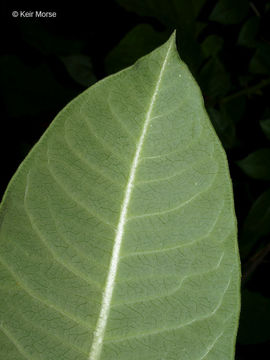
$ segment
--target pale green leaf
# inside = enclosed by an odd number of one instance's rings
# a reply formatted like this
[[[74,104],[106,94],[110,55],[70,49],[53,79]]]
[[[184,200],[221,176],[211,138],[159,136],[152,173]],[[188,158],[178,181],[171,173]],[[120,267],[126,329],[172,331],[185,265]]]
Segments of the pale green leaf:
[[[1,273],[0,322],[0,356],[6,360],[226,360],[233,359],[239,311],[240,273],[232,190],[225,154],[206,114],[199,89],[186,66],[178,57],[173,35],[169,41],[128,68],[93,85],[63,109],[20,167],[10,183],[3,199],[1,210],[0,268]]]

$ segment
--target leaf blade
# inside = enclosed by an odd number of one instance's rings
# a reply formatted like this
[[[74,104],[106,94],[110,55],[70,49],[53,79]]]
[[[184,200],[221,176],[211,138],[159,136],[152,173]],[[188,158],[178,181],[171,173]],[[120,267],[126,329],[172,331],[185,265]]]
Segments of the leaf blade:
[[[2,330],[18,341],[28,358],[33,358],[42,353],[44,358],[87,359],[157,359],[161,356],[176,359],[189,356],[200,359],[220,358],[221,350],[232,359],[239,308],[239,265],[231,185],[225,155],[207,117],[199,90],[186,67],[179,59],[172,37],[167,43],[139,61],[133,66],[98,83],[78,97],[58,115],[53,124],[32,151],[11,182],[5,195],[2,206],[1,273],[7,281],[7,293],[2,305],[6,311],[1,310]]]

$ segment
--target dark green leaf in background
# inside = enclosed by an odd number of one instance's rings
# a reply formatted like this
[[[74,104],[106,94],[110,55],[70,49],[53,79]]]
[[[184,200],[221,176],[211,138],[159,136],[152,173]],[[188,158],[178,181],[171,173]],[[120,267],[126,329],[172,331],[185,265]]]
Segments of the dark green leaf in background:
[[[242,46],[251,47],[255,47],[257,43],[256,38],[259,29],[260,19],[256,16],[249,18],[243,25],[239,34],[238,40],[238,44]]]
[[[28,65],[15,56],[11,55],[7,55],[0,58],[0,65],[1,85],[0,90],[5,100],[6,109],[10,116],[13,117],[29,115],[34,116],[52,110],[59,110],[59,104],[65,105],[64,104],[77,94],[76,92],[66,87],[57,81],[48,65],[44,63],[37,65]],[[14,106],[14,98],[17,99],[16,106]]]
[[[266,43],[261,43],[255,53],[250,62],[249,68],[251,73],[258,74],[270,74],[270,44]]]
[[[80,54],[75,54],[73,55],[69,55],[60,57],[60,58],[63,62],[70,76],[79,84],[85,87],[89,87],[91,85],[96,82],[96,77],[93,72],[93,69],[91,60],[88,56]]]
[[[266,137],[270,140],[270,119],[268,118],[261,120],[260,123],[262,129]]]
[[[188,5],[193,7],[194,16],[197,17],[199,14],[201,10],[205,4],[206,2],[207,4],[207,0],[190,0],[190,5]],[[184,4],[183,0],[182,3]]]
[[[254,344],[264,342],[270,340],[270,310],[270,299],[265,297],[258,293],[256,293],[246,290],[242,291],[243,303],[241,311],[240,324],[238,336],[238,341],[243,344]]]
[[[214,56],[218,54],[222,48],[224,41],[220,36],[214,35],[209,35],[203,42],[201,46],[202,46],[203,54],[207,57]]]
[[[198,78],[199,83],[202,88],[203,94],[206,98],[214,99],[218,97],[221,97],[227,94],[230,88],[230,78],[228,73],[225,69],[223,65],[217,57],[213,57],[206,63],[200,72]]]
[[[40,51],[42,54],[47,55],[53,54],[54,55],[66,55],[80,53],[85,45],[84,41],[78,38],[74,39],[57,34],[57,35],[51,31],[48,31],[41,23],[35,22],[23,22],[19,24],[20,26],[23,39],[30,45]]]
[[[168,1],[160,0],[117,0],[118,3],[128,10],[136,13],[141,16],[153,17],[157,19],[170,30],[177,29],[178,33],[178,44],[181,44],[183,60],[189,64],[189,67],[193,74],[194,74],[201,64],[202,59],[199,45],[195,38],[198,31],[195,21],[198,14],[206,1],[204,0],[195,0],[189,1],[188,6],[186,0],[166,0]]]
[[[232,148],[235,144],[236,140],[235,125],[231,117],[227,115],[224,109],[220,110],[220,111],[214,108],[208,108],[208,112],[213,125],[223,145],[226,149]]]
[[[191,25],[200,11],[206,0],[191,0],[187,6],[186,0],[121,0],[117,0],[117,2],[128,10],[133,11],[142,16],[148,16],[157,18],[161,22],[165,25],[172,27],[179,27],[183,29],[190,29]]]
[[[234,123],[234,124],[238,124],[240,120],[242,120],[245,114],[246,106],[247,101],[245,96],[238,96],[238,97],[227,99],[229,100],[223,101],[221,103],[221,107],[226,115],[227,116],[231,118]]]
[[[105,60],[105,66],[108,74],[118,71],[124,68],[133,64],[136,60],[145,55],[164,42],[168,36],[168,32],[159,32],[154,30],[153,27],[147,24],[140,24],[128,32],[124,38],[113,49],[107,56]]]
[[[194,35],[195,33],[195,38],[197,38],[206,27],[207,29],[207,23],[198,21],[197,20],[195,24],[195,28]]]
[[[246,17],[248,10],[248,8],[249,4],[247,0],[218,0],[210,16],[210,20],[218,22],[222,24],[226,24],[227,25],[232,24],[236,24],[240,22]]]
[[[266,180],[270,180],[270,149],[268,148],[263,148],[265,149],[261,149],[257,150],[250,154],[245,158],[239,161],[237,161],[237,163],[240,167],[246,174],[252,178],[257,179]]]
[[[270,188],[259,196],[253,204],[245,220],[240,238],[241,242],[241,253],[243,257],[247,255],[257,240],[264,236],[269,235],[270,238]]]

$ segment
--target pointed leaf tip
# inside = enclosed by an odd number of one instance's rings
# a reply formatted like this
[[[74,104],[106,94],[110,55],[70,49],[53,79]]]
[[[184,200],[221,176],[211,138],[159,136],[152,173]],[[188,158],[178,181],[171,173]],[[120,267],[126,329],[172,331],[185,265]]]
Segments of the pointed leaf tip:
[[[171,35],[168,41],[170,43],[174,43],[175,47],[176,45],[176,28]]]
[[[162,46],[168,48],[170,48],[177,52],[179,51],[177,51],[176,40],[176,30],[174,30],[168,39]]]
[[[176,28],[172,33],[170,37],[170,38],[172,41],[176,41]]]

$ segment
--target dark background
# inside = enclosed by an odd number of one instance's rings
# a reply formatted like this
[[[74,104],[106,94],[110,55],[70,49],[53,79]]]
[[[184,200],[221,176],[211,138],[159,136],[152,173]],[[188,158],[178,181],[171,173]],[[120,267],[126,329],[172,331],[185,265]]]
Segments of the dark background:
[[[48,1],[44,4],[35,2],[7,2],[2,5],[2,35],[0,64],[1,120],[1,196],[18,166],[63,106],[94,82],[133,63],[138,58],[165,42],[173,30],[177,28],[177,39],[180,55],[187,64],[201,87],[209,115],[227,153],[234,189],[236,210],[239,228],[239,241],[243,275],[242,308],[237,346],[236,359],[263,358],[270,358],[270,288],[269,284],[270,254],[270,106],[269,102],[270,82],[270,1],[224,0],[137,0],[77,1],[63,5]],[[12,11],[31,10],[56,11],[56,18],[32,18],[12,17]]]

